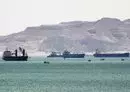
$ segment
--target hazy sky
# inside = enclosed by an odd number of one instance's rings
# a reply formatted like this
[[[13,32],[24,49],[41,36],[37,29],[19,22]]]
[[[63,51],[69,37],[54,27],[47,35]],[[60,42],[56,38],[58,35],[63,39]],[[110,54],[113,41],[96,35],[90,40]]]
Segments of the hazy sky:
[[[130,0],[0,0],[0,35],[5,35],[16,32],[23,31],[26,27],[31,26],[38,26],[44,24],[53,24],[65,21],[81,20],[85,21],[86,20],[91,21],[99,19],[103,17],[105,17],[118,18],[122,20],[130,18]]]

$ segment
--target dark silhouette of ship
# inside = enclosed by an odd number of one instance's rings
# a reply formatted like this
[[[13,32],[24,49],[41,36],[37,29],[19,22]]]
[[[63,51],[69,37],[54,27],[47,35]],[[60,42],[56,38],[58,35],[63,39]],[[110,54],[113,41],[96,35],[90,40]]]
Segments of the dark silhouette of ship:
[[[95,54],[92,55],[95,57],[129,57],[129,53],[99,53],[101,52],[97,49]]]
[[[61,57],[65,59],[66,58],[84,58],[85,54],[72,54],[68,51],[66,49],[63,53],[58,55],[56,52],[52,52],[49,56],[46,57]]]
[[[68,51],[66,49],[63,53],[63,58],[84,58],[85,54],[72,54]]]
[[[64,57],[60,54],[57,54],[57,52],[53,52],[48,56],[46,57]]]
[[[26,49],[24,49],[20,47],[19,46],[19,50],[22,55],[18,55],[18,50],[17,49],[13,52],[12,52],[7,49],[3,52],[3,54],[2,59],[6,61],[27,61],[28,60],[28,56],[26,51],[24,50]]]

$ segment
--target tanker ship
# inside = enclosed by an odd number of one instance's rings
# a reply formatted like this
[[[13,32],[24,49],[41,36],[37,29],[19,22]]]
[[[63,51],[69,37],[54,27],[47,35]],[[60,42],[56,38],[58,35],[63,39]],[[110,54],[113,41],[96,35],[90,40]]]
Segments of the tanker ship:
[[[49,56],[46,57],[61,57],[65,59],[66,58],[84,58],[85,54],[72,54],[68,51],[66,50],[61,54],[56,54],[56,52],[52,52]]]
[[[63,58],[84,58],[85,54],[72,54],[68,51],[66,49],[63,53]]]
[[[92,55],[95,57],[129,57],[129,53],[128,52],[124,53],[100,53],[97,49],[95,54]]]
[[[46,57],[64,57],[60,54],[57,54],[57,52],[53,52],[48,56]]]

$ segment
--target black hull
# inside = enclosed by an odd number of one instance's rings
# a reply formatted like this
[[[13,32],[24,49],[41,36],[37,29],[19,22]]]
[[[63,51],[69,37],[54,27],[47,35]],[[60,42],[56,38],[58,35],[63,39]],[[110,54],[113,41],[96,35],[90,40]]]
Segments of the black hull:
[[[3,57],[2,59],[6,61],[27,61],[28,60],[28,56],[22,56],[14,57],[16,56],[12,56],[8,57]]]
[[[63,58],[84,58],[85,54],[70,54],[68,55],[63,55]]]
[[[129,53],[113,53],[109,54],[95,54],[92,56],[97,57],[129,57]]]

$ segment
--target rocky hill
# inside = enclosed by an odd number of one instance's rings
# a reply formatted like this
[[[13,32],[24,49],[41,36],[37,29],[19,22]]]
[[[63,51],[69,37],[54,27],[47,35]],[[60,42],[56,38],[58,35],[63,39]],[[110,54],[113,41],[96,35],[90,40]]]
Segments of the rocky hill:
[[[120,19],[108,18],[102,18],[102,19],[95,21],[91,22],[85,21],[78,21],[64,22],[54,25],[43,25],[35,27],[29,27],[24,30],[24,31],[17,33],[5,36],[0,37],[0,51],[2,51],[7,47],[11,49],[15,49],[17,47],[21,46],[28,50],[28,52],[36,52],[41,51],[43,52],[60,51],[60,52],[66,49],[73,52],[91,52],[96,51],[94,50],[98,48],[102,51],[130,51],[130,19],[122,21],[118,20]]]

